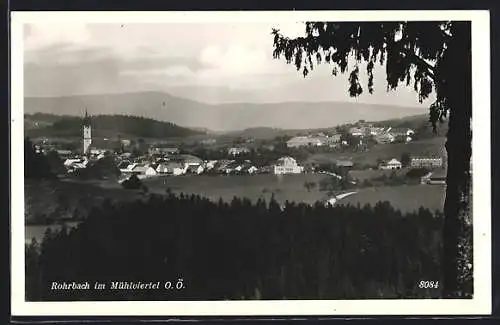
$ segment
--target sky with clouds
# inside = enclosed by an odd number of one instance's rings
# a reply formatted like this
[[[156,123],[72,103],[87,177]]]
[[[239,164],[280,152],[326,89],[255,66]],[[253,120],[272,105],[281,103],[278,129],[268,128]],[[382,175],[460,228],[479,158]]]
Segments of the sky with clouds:
[[[95,94],[146,91],[163,91],[175,95],[210,103],[237,102],[322,101],[358,101],[366,103],[399,105],[404,106],[420,106],[412,89],[402,88],[394,92],[386,93],[384,67],[377,67],[375,71],[375,91],[374,95],[364,94],[358,99],[349,98],[347,94],[347,76],[332,77],[331,68],[326,65],[320,66],[305,78],[293,66],[272,58],[273,51],[271,29],[276,26],[288,36],[302,35],[305,27],[302,23],[271,24],[263,23],[230,23],[110,24],[52,23],[24,24],[24,96],[61,96],[77,94]],[[429,100],[422,105],[430,105]]]

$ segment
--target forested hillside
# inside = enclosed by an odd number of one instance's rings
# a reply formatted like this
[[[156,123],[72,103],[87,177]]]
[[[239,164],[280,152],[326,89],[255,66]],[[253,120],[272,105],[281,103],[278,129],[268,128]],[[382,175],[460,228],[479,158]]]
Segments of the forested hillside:
[[[94,135],[99,136],[105,136],[109,134],[111,136],[123,135],[147,138],[183,137],[202,134],[205,132],[182,127],[173,123],[160,121],[152,119],[134,116],[124,115],[98,115],[92,117],[92,130]],[[34,126],[26,129],[27,136],[33,137],[46,136],[68,137],[81,136],[82,128],[82,119],[78,117],[66,116],[59,116],[48,114],[35,114],[31,115],[25,115],[25,124]]]

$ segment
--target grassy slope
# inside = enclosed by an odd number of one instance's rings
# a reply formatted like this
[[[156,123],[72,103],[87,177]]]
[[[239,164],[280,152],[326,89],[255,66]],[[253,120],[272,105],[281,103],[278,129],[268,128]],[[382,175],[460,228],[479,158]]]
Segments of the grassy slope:
[[[339,204],[351,204],[355,205],[359,203],[360,205],[369,204],[374,205],[379,201],[388,201],[397,209],[399,209],[405,212],[411,212],[418,209],[421,206],[429,209],[433,212],[437,210],[442,211],[444,203],[445,193],[445,187],[441,185],[402,185],[404,186],[369,188],[360,190],[357,194],[347,197],[339,202]]]
[[[320,192],[317,187],[309,191],[304,188],[304,182],[318,182],[326,176],[307,174],[279,177],[270,175],[214,177],[210,176],[197,176],[154,178],[145,181],[151,192],[164,193],[169,186],[176,193],[200,194],[213,200],[221,198],[230,201],[234,196],[247,197],[254,201],[260,197],[269,200],[273,192],[277,201],[282,203],[286,200],[313,203],[318,200],[324,200],[328,198],[326,192]],[[116,184],[102,184],[63,182],[31,181],[27,180],[25,184],[26,205],[25,220],[30,223],[36,213],[50,215],[64,200],[69,207],[66,211],[66,215],[70,215],[76,207],[83,216],[93,207],[100,205],[104,198],[118,201],[135,199],[141,197],[137,192],[124,190]],[[413,185],[408,186],[371,188],[361,189],[358,193],[341,200],[338,204],[375,204],[379,201],[388,201],[396,208],[406,212],[411,212],[422,206],[428,208],[432,211],[441,210],[444,202],[444,187],[435,185]],[[43,225],[31,225],[26,228],[25,239],[28,243],[34,237],[40,242],[47,227]]]
[[[269,174],[263,175],[220,176],[207,176],[203,175],[195,176],[188,175],[179,177],[175,177],[153,178],[145,181],[150,190],[155,192],[164,193],[168,187],[175,193],[192,193],[199,194],[214,200],[221,198],[229,202],[234,196],[241,197],[246,197],[255,202],[258,198],[263,198],[269,201],[273,192],[278,202],[292,201],[312,203],[318,200],[322,200],[327,198],[326,193],[320,192],[317,187],[308,192],[304,186],[305,181],[317,183],[326,176],[322,175],[307,174],[295,175],[288,175],[284,177],[280,177]]]
[[[444,152],[444,148],[445,138],[440,137],[411,142],[407,144],[382,144],[376,145],[368,151],[364,152],[346,153],[339,152],[331,153],[326,153],[311,155],[308,159],[307,163],[327,163],[334,162],[338,159],[350,158],[353,159],[354,163],[376,165],[378,159],[388,160],[393,158],[400,159],[403,153],[409,153],[413,156],[440,155]]]
[[[221,197],[225,200],[230,200],[235,196],[245,196],[254,201],[260,197],[269,200],[273,191],[277,201],[282,203],[286,200],[311,203],[328,198],[327,193],[319,191],[317,187],[308,192],[304,186],[304,182],[317,182],[328,176],[313,174],[303,174],[299,175],[287,175],[283,177],[279,177],[272,175],[234,176],[223,177],[203,176],[170,177],[164,178],[153,178],[146,181],[151,191],[162,193],[169,187],[175,192],[193,193],[208,197],[216,201]],[[442,209],[444,194],[443,186],[409,185],[405,186],[372,188],[362,189],[356,194],[346,198],[339,202],[364,205],[368,203],[373,204],[379,201],[388,201],[402,211],[412,211],[422,206],[429,208],[433,211]],[[262,191],[268,189],[267,194]]]

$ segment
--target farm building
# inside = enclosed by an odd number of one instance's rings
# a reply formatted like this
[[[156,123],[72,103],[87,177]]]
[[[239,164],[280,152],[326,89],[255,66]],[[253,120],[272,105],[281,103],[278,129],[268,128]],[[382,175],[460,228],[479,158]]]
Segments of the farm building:
[[[188,165],[186,169],[186,173],[191,174],[195,174],[199,175],[199,174],[203,173],[204,169],[201,165]]]
[[[380,133],[382,134],[377,134],[375,137],[375,141],[380,144],[386,144],[391,143],[395,141],[395,136],[389,133]]]
[[[446,171],[443,169],[438,171],[431,173],[433,174],[429,176],[427,180],[427,184],[434,185],[445,185],[446,183]]]
[[[146,164],[137,164],[132,168],[131,172],[134,174],[136,174],[146,176],[154,176],[157,174],[156,170],[152,167]]]
[[[174,175],[175,176],[181,175],[185,173],[186,169],[181,163],[175,162],[169,162],[165,163],[160,163],[156,169],[156,171],[160,174]]]
[[[313,137],[303,136],[299,136],[291,139],[287,141],[287,147],[290,148],[297,148],[307,146],[323,146],[326,139],[326,137]]]

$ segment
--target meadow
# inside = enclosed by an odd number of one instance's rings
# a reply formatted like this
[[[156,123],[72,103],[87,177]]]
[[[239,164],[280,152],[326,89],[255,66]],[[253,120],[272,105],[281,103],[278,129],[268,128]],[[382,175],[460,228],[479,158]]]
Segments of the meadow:
[[[394,208],[402,211],[403,213],[417,211],[421,206],[428,209],[433,212],[437,210],[441,211],[443,210],[445,195],[445,185],[403,185],[399,186],[393,186],[366,188],[359,190],[356,194],[346,197],[338,202],[339,205],[346,204],[357,205],[358,203],[362,206],[369,203],[373,206],[380,201],[388,201]]]
[[[309,190],[303,185],[307,182],[312,182],[317,183],[328,176],[316,174],[304,174],[280,176],[269,174],[261,174],[259,175],[210,176],[204,175],[186,175],[178,177],[159,177],[143,180],[144,184],[148,186],[150,192],[157,193],[165,193],[168,188],[175,193],[180,193],[197,194],[212,200],[218,200],[221,198],[225,201],[229,201],[235,197],[246,197],[255,202],[260,198],[268,201],[273,194],[277,202],[282,203],[286,201],[304,202],[312,204],[319,200],[325,200],[328,198],[327,193],[319,191],[319,185]]]
[[[378,144],[363,152],[352,152],[346,153],[342,152],[320,153],[311,155],[307,160],[306,163],[335,163],[337,160],[349,158],[356,164],[363,165],[377,166],[377,159],[388,160],[394,158],[399,160],[404,153],[409,153],[413,156],[443,156],[445,152],[444,146],[445,142],[445,137],[436,137],[407,143]]]
[[[304,185],[307,181],[316,183],[330,176],[315,174],[305,174],[278,176],[270,174],[261,175],[221,176],[193,176],[152,178],[144,181],[151,192],[164,193],[168,187],[175,193],[181,193],[196,194],[216,201],[221,198],[225,201],[230,201],[234,197],[246,197],[255,203],[260,197],[269,200],[273,194],[277,202],[284,204],[286,200],[312,204],[318,201],[324,201],[330,198],[326,191],[319,191],[319,185],[308,190]],[[443,209],[445,191],[444,186],[436,185],[404,185],[400,186],[390,186],[348,190],[359,192],[341,200],[339,204],[351,204],[356,205],[375,204],[380,201],[389,201],[395,208],[405,212],[413,212],[422,206],[433,211]]]
[[[317,183],[329,176],[314,174],[307,174],[279,176],[268,174],[263,175],[239,176],[223,176],[189,175],[178,177],[157,177],[144,180],[151,193],[166,194],[168,188],[174,193],[196,194],[214,201],[221,199],[229,203],[234,197],[245,197],[255,202],[260,198],[269,202],[273,194],[277,202],[283,204],[287,201],[301,202],[312,204],[318,201],[325,201],[330,198],[327,192],[319,190],[319,186],[308,189],[303,185],[307,182],[313,182]],[[101,182],[72,182],[26,181],[25,187],[26,201],[25,221],[27,225],[24,239],[29,243],[33,237],[40,242],[49,223],[54,230],[60,227],[57,223],[62,220],[79,220],[89,214],[92,208],[100,206],[105,199],[109,199],[113,201],[130,201],[144,196],[140,192],[122,189],[120,185]],[[395,208],[404,213],[416,211],[422,206],[434,212],[443,208],[445,188],[440,185],[403,185],[348,190],[358,192],[337,202],[340,205],[350,204],[363,206],[368,203],[373,206],[380,201],[388,201]]]

